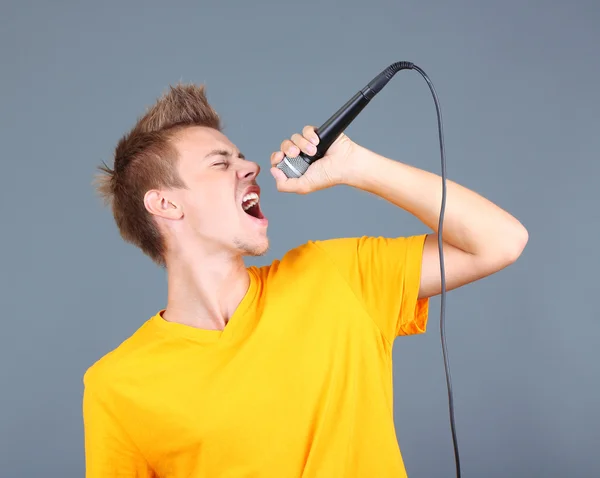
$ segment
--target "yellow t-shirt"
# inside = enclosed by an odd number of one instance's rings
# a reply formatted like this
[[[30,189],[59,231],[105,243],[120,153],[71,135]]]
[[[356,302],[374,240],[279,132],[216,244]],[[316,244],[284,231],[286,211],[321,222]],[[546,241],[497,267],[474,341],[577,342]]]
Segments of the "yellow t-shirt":
[[[307,242],[266,267],[247,267],[251,279],[248,291],[223,331],[208,331],[165,321],[159,312],[140,327],[130,338],[89,368],[84,377],[85,388],[83,404],[87,477],[286,478],[406,477],[406,473],[396,438],[393,416],[392,344],[396,336],[423,333],[427,324],[428,300],[418,298],[424,235],[401,238],[349,238]]]

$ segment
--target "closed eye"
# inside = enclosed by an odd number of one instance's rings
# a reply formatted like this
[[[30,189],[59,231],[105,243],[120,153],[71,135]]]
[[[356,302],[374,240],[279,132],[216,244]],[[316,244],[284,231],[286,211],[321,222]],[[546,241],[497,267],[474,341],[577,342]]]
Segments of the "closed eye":
[[[231,152],[224,149],[215,149],[206,155],[204,159],[211,158],[209,157],[214,157],[229,158],[233,156]],[[238,152],[237,157],[241,159],[245,159],[245,156],[240,152]],[[222,165],[221,161],[217,162],[212,165]]]

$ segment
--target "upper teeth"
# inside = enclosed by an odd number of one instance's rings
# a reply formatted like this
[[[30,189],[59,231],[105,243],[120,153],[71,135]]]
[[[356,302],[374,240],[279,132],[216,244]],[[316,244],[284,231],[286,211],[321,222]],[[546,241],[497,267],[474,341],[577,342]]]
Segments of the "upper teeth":
[[[259,198],[258,194],[253,192],[254,193],[249,193],[244,196],[242,200],[242,206],[244,210],[248,210],[251,207],[257,204],[259,200]]]

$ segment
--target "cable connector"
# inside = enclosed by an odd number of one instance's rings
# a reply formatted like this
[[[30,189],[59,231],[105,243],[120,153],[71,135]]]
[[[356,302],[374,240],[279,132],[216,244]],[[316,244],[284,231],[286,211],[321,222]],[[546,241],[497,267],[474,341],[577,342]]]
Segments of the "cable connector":
[[[414,64],[406,61],[397,62],[389,66],[376,77],[364,88],[361,91],[367,100],[371,100],[391,79],[399,71],[406,69],[413,69]]]

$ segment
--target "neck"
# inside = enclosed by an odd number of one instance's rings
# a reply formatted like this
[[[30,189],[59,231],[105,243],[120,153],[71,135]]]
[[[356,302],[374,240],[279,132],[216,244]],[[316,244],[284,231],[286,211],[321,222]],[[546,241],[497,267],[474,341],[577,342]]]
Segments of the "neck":
[[[241,255],[235,256],[225,254],[206,257],[186,257],[170,258],[167,262],[168,295],[167,306],[163,316],[165,320],[203,329],[222,330],[248,290],[250,279]]]

